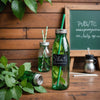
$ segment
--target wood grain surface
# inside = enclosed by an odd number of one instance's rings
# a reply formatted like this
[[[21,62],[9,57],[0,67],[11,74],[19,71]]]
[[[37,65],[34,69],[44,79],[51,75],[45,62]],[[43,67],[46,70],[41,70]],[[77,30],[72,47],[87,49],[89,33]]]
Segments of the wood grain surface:
[[[99,100],[100,96],[100,88],[99,84],[100,82],[100,78],[99,76],[97,77],[73,77],[71,73],[70,76],[70,84],[68,89],[60,91],[58,90],[52,90],[51,85],[52,87],[51,71],[51,69],[49,72],[45,73],[41,73],[44,79],[44,81],[43,86],[47,89],[47,93],[39,94],[41,93],[36,93],[33,95],[27,94],[26,96],[26,94],[21,97],[20,100],[52,100],[50,99],[55,100],[85,100],[83,99],[88,100]],[[100,72],[95,72],[96,74],[100,75]]]
[[[47,13],[41,14],[33,14],[35,13],[29,14],[25,14],[25,15],[21,21],[20,20],[15,18],[14,15],[13,15],[9,13],[1,13],[0,16],[0,27],[47,27],[45,26],[52,27],[60,27],[61,22],[60,21],[62,17],[62,14],[45,14]]]
[[[24,29],[0,29],[0,39],[21,39],[26,38],[26,29],[22,28]]]
[[[0,40],[0,49],[22,49],[20,50],[25,49],[39,49],[40,45],[38,44],[43,41],[42,39],[32,40],[25,39],[23,40]],[[50,47],[52,47],[54,40],[48,40],[46,41],[50,42]]]

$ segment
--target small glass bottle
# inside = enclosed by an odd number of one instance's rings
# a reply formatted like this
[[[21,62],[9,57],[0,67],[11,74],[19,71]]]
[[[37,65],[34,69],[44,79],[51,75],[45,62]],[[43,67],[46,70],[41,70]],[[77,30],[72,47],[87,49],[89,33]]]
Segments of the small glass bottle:
[[[66,38],[67,30],[65,29],[57,29],[56,32],[56,37],[53,45],[52,54],[52,88],[56,90],[63,90],[67,88],[68,88],[69,84],[69,67],[70,59],[69,55],[70,57],[69,50],[69,46],[68,42]]]
[[[49,46],[49,42],[40,42],[40,48],[38,56],[38,71],[43,72],[48,72],[50,69],[50,57]]]
[[[34,85],[42,85],[43,81],[43,78],[41,74],[34,72],[29,71],[25,71],[23,76],[19,78],[21,79],[20,80],[28,79],[26,80]]]
[[[96,58],[95,60],[94,55],[87,55],[84,57],[86,57],[85,70],[85,72],[89,73],[93,73],[95,70],[95,65],[94,65],[96,62]]]

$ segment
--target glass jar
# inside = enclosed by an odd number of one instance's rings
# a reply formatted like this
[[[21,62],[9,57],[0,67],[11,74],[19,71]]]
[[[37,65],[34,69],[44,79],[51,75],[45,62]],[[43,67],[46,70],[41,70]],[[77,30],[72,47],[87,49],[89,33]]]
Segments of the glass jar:
[[[40,42],[40,48],[38,56],[38,71],[43,72],[48,72],[50,69],[50,57],[49,46],[49,42]]]
[[[19,78],[21,79],[19,80],[28,79],[26,80],[34,85],[42,85],[43,81],[43,78],[41,74],[34,72],[29,71],[25,71],[23,76]]]
[[[56,32],[56,37],[53,45],[52,54],[52,88],[56,90],[63,90],[67,88],[68,88],[69,84],[69,67],[70,59],[69,46],[68,42],[66,38],[67,30],[65,29],[57,29]]]

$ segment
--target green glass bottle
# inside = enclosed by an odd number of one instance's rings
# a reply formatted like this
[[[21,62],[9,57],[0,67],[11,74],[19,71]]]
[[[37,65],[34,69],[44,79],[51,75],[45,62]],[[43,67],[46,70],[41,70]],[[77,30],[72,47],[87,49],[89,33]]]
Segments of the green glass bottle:
[[[25,71],[23,76],[19,78],[21,79],[20,80],[28,79],[26,80],[34,85],[41,85],[43,82],[43,76],[42,78],[41,74],[34,72],[29,71]]]
[[[69,84],[69,69],[70,57],[69,50],[69,46],[68,42],[66,38],[67,30],[65,29],[57,29],[56,32],[56,37],[53,45],[52,52],[52,88],[56,90],[63,90],[68,88]]]
[[[40,42],[40,47],[38,55],[38,71],[43,72],[48,72],[50,69],[50,55],[49,46],[49,42]]]

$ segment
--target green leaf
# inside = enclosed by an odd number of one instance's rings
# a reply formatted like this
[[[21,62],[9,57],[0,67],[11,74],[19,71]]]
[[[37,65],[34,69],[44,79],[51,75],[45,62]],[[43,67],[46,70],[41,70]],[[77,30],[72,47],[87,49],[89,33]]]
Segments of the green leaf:
[[[6,66],[8,62],[7,58],[5,56],[1,56],[0,61],[5,67],[6,67]]]
[[[22,65],[19,67],[18,74],[18,78],[19,78],[24,75],[25,69],[24,65]]]
[[[57,82],[57,78],[53,77],[53,81],[52,79],[53,83]]]
[[[19,0],[13,0],[11,4],[11,7],[14,15],[21,20],[24,15],[25,9],[25,5],[23,1]]]
[[[6,5],[8,1],[9,0],[0,0]]]
[[[13,77],[9,77],[7,74],[5,77],[5,82],[8,87],[12,87],[15,86],[16,82],[16,81]]]
[[[39,0],[40,4],[42,5],[43,4],[43,0]]]
[[[64,84],[65,84],[65,80],[61,77],[60,78],[60,82]]]
[[[22,87],[26,87],[27,83],[27,79],[25,79],[21,81],[21,85]]]
[[[5,96],[5,100],[11,100],[12,96],[10,89],[7,89],[6,92]]]
[[[2,71],[3,76],[4,75],[15,76],[14,73],[7,71]]]
[[[17,100],[19,100],[19,99],[22,95],[22,91],[20,87],[18,86],[16,86],[10,89],[12,95],[12,99],[13,98]]]
[[[16,66],[13,67],[17,70],[20,69]]]
[[[25,71],[32,71],[31,68],[31,63],[29,62],[27,62],[23,64],[25,67]]]
[[[39,92],[40,93],[46,93],[47,92],[45,88],[42,86],[34,86],[35,91]]]
[[[50,0],[45,0],[48,1],[52,6],[52,1]]]
[[[0,80],[2,80],[2,82],[5,78],[1,73],[0,75]]]
[[[0,89],[0,100],[5,100],[6,90],[7,89]]]
[[[58,78],[59,68],[60,67],[54,66],[53,67],[53,74],[54,78]],[[60,76],[62,76],[63,75],[63,71],[61,70]]]
[[[5,82],[1,82],[0,80],[0,88],[4,86],[5,84]]]
[[[24,0],[25,3],[29,9],[36,13],[37,13],[37,4],[36,0]]]
[[[2,2],[0,0],[0,12],[2,12],[6,5]]]
[[[3,68],[4,70],[5,66],[1,63],[0,64],[0,68]]]
[[[58,53],[59,45],[59,41],[58,41],[54,43],[53,49],[53,53],[56,54]],[[60,54],[62,54],[64,53],[64,50],[63,46],[61,44],[60,50]],[[62,52],[63,52],[63,53],[62,53]]]
[[[7,64],[7,68],[9,69],[17,65],[15,64],[17,63],[9,63],[11,64]]]
[[[33,85],[31,83],[27,83],[26,87],[23,87],[23,91],[33,94],[34,94],[34,92]]]
[[[55,83],[58,79],[59,67],[55,66],[53,66],[53,74],[52,72],[53,76],[53,82]],[[60,77],[60,81],[65,84],[65,80],[61,77],[63,75],[63,71],[61,69]]]
[[[16,77],[18,74],[18,70],[12,67],[11,70],[12,68],[12,72]]]
[[[10,4],[12,1],[13,0],[9,0]]]

